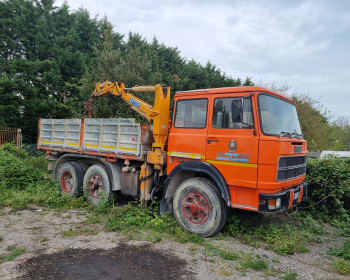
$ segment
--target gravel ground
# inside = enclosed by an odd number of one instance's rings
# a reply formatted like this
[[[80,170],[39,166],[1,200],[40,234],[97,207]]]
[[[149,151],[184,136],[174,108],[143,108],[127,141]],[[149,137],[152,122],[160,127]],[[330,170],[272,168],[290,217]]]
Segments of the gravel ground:
[[[310,253],[281,256],[269,250],[258,248],[243,244],[237,239],[225,237],[221,239],[215,238],[208,239],[212,244],[224,249],[236,252],[241,256],[235,261],[225,260],[218,256],[210,256],[202,246],[188,243],[184,244],[164,239],[160,242],[135,241],[117,232],[107,232],[101,224],[87,224],[83,222],[86,218],[83,212],[72,211],[60,212],[38,209],[30,209],[11,212],[9,208],[1,208],[0,213],[0,254],[8,255],[7,247],[26,250],[13,260],[0,260],[0,279],[6,280],[21,279],[128,279],[235,279],[280,279],[289,272],[297,273],[297,279],[350,279],[332,272],[329,257],[327,253],[328,247],[332,245],[329,241],[321,244],[310,245]],[[261,256],[270,267],[266,270],[243,269],[239,264],[243,257],[248,254]]]

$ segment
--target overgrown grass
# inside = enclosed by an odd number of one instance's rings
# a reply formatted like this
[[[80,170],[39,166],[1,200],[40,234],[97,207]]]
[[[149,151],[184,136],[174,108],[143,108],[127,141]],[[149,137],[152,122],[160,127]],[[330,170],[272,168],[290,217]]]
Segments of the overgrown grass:
[[[281,279],[286,280],[296,280],[298,275],[296,272],[292,272],[290,269],[286,274],[285,272],[285,275],[281,277]]]
[[[350,238],[348,238],[348,239],[344,241],[342,246],[338,247],[332,247],[330,248],[328,253],[331,255],[337,256],[342,258],[345,260],[350,260]]]
[[[315,242],[323,242],[321,235],[325,233],[324,230],[323,225],[314,220],[310,215],[297,215],[294,217],[290,217],[283,214],[276,214],[272,216],[257,215],[249,217],[245,217],[237,213],[231,213],[225,226],[223,233],[230,236],[234,236],[240,238],[242,242],[252,246],[259,247],[263,246],[276,252],[281,255],[291,255],[295,253],[304,253],[309,252],[308,244]]]
[[[82,197],[78,198],[71,198],[67,196],[63,196],[59,193],[58,186],[53,186],[50,181],[39,181],[35,184],[28,185],[24,190],[19,190],[15,189],[0,187],[0,206],[6,206],[10,207],[14,210],[17,210],[27,208],[31,204],[48,207],[54,209],[71,209],[75,208],[86,207],[87,203]]]
[[[182,243],[191,242],[198,244],[203,244],[205,239],[197,235],[182,231],[182,230],[177,224],[173,216],[166,214],[161,216],[157,213],[158,205],[154,204],[147,208],[143,208],[139,205],[135,205],[131,203],[121,208],[119,207],[114,207],[109,210],[107,215],[106,226],[110,231],[120,231],[130,238],[141,238],[144,236],[144,231],[148,232],[148,238],[155,237],[158,241],[163,236],[173,237],[177,241]]]
[[[31,204],[53,208],[62,208],[64,209],[81,207],[87,205],[83,198],[70,198],[66,196],[61,196],[58,187],[51,184],[50,180],[44,179],[44,176],[47,172],[47,162],[43,156],[35,157],[27,153],[25,149],[19,150],[16,146],[9,144],[0,146],[0,206],[8,206],[15,210],[26,208]]]
[[[219,256],[226,260],[234,260],[238,259],[238,254],[232,251],[213,246],[203,238],[197,235],[182,231],[172,215],[159,215],[158,210],[159,204],[154,204],[147,208],[143,208],[137,203],[131,203],[123,207],[108,205],[93,208],[82,198],[71,198],[67,196],[62,196],[57,186],[52,186],[50,181],[44,179],[44,175],[47,171],[47,163],[43,157],[33,157],[24,150],[20,150],[12,145],[2,145],[0,149],[0,206],[9,206],[14,210],[26,208],[32,204],[40,206],[46,206],[53,209],[68,209],[84,207],[87,211],[85,224],[91,224],[104,223],[107,229],[124,233],[128,238],[147,240],[153,242],[158,242],[165,238],[170,238],[183,243],[190,242],[202,246],[208,256]],[[263,246],[282,255],[289,255],[308,252],[308,245],[315,242],[319,243],[323,242],[323,236],[327,234],[323,224],[329,217],[337,217],[330,222],[344,235],[350,234],[348,212],[344,206],[323,212],[324,206],[317,206],[317,215],[313,209],[304,211],[292,217],[281,214],[276,214],[272,216],[252,215],[248,216],[239,212],[231,213],[222,233],[223,236],[233,236],[238,238],[244,243],[257,247]],[[345,203],[349,193],[349,172],[345,173],[349,163],[345,161],[340,164],[337,159],[326,161],[315,161],[310,164],[309,171],[309,180],[313,180],[323,188],[329,194],[337,198],[336,201]],[[341,248],[330,248],[330,253],[340,257],[348,261],[350,242],[347,241]],[[83,234],[93,234],[87,230],[74,228],[62,231],[63,235],[68,237]],[[322,195],[322,189],[314,189],[312,195],[313,200]],[[246,261],[246,266],[249,266],[249,261],[256,262],[262,260],[253,258]],[[329,179],[331,178],[331,186],[325,186]],[[332,175],[321,172],[330,172],[334,169]],[[342,183],[341,189],[334,189]]]
[[[224,259],[227,260],[236,260],[239,258],[239,254],[235,252],[234,252],[230,249],[223,249],[218,246],[214,245],[210,243],[205,243],[204,247],[204,251],[203,254],[208,257],[219,256]]]
[[[342,275],[350,275],[350,261],[345,260],[340,258],[341,259],[337,259],[332,262],[333,269],[338,273]]]
[[[246,254],[242,259],[240,263],[240,266],[245,269],[262,270],[267,270],[269,266],[268,262],[258,255],[253,256],[252,254]]]
[[[25,249],[21,248],[17,248],[17,245],[13,245],[6,248],[6,251],[8,251],[8,254],[0,254],[0,264],[1,262],[2,261],[11,261],[18,257],[21,254],[25,252]]]

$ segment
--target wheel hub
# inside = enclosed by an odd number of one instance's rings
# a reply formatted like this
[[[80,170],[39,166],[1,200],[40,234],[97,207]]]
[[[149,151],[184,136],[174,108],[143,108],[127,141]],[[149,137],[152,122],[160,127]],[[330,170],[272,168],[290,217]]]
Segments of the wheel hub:
[[[208,219],[210,215],[210,207],[209,203],[207,199],[202,193],[195,191],[191,191],[187,193],[186,194],[182,201],[182,211],[184,215],[185,218],[190,222],[197,225],[201,225],[205,223]]]
[[[98,198],[102,195],[103,191],[103,183],[102,178],[97,174],[93,174],[89,179],[88,185],[88,189],[90,196],[94,198]]]
[[[61,175],[60,182],[61,188],[64,193],[70,193],[73,188],[74,182],[74,180],[72,174],[68,171],[63,171],[65,172]]]

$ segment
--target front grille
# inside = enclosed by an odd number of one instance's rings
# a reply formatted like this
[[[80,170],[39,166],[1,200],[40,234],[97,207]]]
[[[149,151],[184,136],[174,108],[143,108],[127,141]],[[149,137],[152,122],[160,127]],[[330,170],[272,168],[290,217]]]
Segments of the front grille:
[[[277,175],[277,181],[283,181],[299,177],[305,174],[306,170],[306,156],[295,156],[291,157],[280,157],[279,159]]]

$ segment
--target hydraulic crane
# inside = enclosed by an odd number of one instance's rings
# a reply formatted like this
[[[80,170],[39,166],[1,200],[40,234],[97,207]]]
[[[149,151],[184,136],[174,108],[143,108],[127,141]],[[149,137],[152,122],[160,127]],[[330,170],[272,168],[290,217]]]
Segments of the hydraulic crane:
[[[141,184],[140,188],[141,196],[141,201],[148,200],[147,195],[150,193],[151,183],[149,179],[155,170],[159,176],[165,175],[166,157],[165,144],[167,140],[169,129],[170,96],[170,87],[160,85],[160,84],[149,86],[135,86],[131,88],[126,88],[123,82],[112,82],[106,81],[103,83],[96,83],[95,88],[84,108],[85,113],[90,117],[94,112],[93,105],[97,98],[103,96],[110,94],[121,97],[130,107],[148,120],[153,122],[153,132],[154,142],[152,145],[152,151],[147,152],[147,160],[141,167],[141,172],[140,176]],[[155,92],[154,104],[153,106],[132,94],[131,92],[144,92]]]

